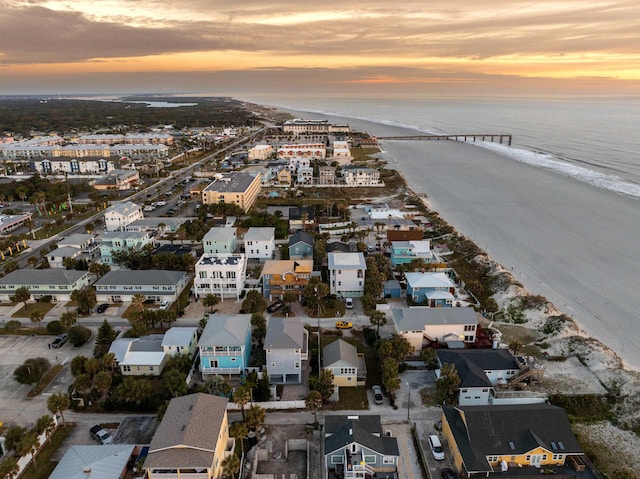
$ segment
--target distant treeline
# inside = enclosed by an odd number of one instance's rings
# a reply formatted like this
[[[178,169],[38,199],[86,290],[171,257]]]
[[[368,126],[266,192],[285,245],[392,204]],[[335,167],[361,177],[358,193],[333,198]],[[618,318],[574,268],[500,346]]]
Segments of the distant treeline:
[[[0,98],[0,132],[12,132],[27,136],[33,131],[48,132],[91,131],[122,127],[129,130],[142,130],[155,125],[173,125],[179,129],[184,127],[225,126],[248,126],[258,119],[252,112],[247,110],[243,103],[229,98],[187,98],[142,96],[126,98],[130,101],[161,101],[173,103],[197,103],[196,106],[173,107],[169,108],[153,107],[138,103],[46,98],[18,98],[4,97]]]

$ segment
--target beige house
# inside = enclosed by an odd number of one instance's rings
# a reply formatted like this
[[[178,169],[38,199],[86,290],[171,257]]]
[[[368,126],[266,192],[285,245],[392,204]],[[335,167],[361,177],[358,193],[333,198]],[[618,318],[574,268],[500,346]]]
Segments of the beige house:
[[[292,183],[292,177],[291,172],[286,168],[281,169],[277,174],[277,185],[279,186],[283,186],[290,187]]]
[[[228,420],[226,408],[228,400],[222,397],[201,393],[196,393],[171,400],[150,445],[148,456],[144,464],[144,468],[149,479],[177,479],[181,478],[198,479],[219,479],[222,475],[222,463],[228,455],[234,454],[235,441],[229,437]]]
[[[172,327],[165,333],[161,344],[166,355],[168,356],[189,355],[189,357],[193,357],[197,349],[198,342],[197,331],[197,327]]]
[[[323,348],[323,361],[324,369],[333,373],[333,384],[338,387],[347,387],[364,386],[366,382],[366,369],[364,355],[357,352],[356,347],[339,338]]]
[[[247,211],[252,207],[256,200],[261,187],[261,178],[260,174],[239,173],[233,172],[229,173],[221,174],[202,191],[202,200],[203,204],[215,204],[219,203],[234,204]]]
[[[153,334],[137,338],[121,338],[114,340],[108,352],[114,354],[117,366],[120,370],[121,374],[127,376],[160,376],[169,357],[165,352],[162,344],[165,335],[159,334]]]

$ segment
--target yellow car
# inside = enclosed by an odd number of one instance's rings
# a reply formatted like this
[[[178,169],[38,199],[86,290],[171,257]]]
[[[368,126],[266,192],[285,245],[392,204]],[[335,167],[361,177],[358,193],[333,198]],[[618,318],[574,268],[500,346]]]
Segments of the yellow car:
[[[351,329],[353,326],[351,322],[343,321],[337,321],[335,325],[336,328],[339,329]]]

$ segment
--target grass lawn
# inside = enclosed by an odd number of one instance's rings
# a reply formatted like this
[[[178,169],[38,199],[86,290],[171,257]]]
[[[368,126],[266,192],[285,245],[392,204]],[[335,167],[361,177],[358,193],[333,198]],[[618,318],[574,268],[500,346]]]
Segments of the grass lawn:
[[[31,463],[24,472],[21,479],[47,479],[58,464],[51,461],[52,456],[56,453],[66,438],[71,432],[75,426],[67,425],[66,427],[60,426],[52,435],[49,442],[46,445],[36,457],[37,469]]]
[[[32,313],[38,311],[45,315],[54,307],[54,303],[50,302],[37,302],[33,303],[27,303],[27,309],[23,306],[11,316],[17,318],[30,318]]]
[[[322,407],[329,410],[367,410],[369,406],[365,387],[360,386],[358,387],[341,387],[339,391],[339,402]]]

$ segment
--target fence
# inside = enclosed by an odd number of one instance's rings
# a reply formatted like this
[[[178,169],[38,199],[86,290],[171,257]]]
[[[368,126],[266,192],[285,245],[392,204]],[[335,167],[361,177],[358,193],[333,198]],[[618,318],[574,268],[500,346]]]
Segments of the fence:
[[[279,410],[302,409],[306,409],[305,401],[301,400],[295,401],[272,401],[260,402],[254,403],[266,410]],[[232,411],[236,411],[241,410],[239,406],[232,402],[227,403],[227,410]]]

